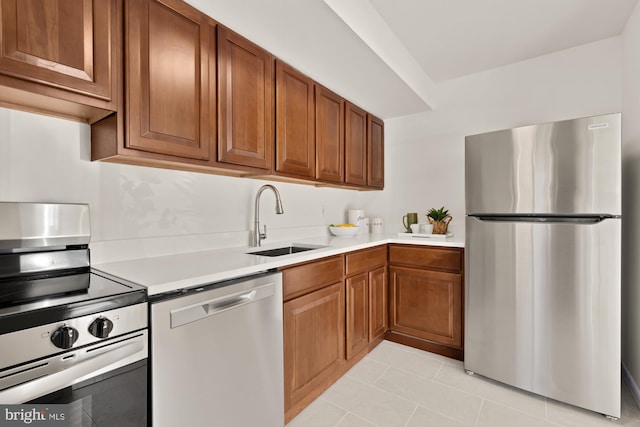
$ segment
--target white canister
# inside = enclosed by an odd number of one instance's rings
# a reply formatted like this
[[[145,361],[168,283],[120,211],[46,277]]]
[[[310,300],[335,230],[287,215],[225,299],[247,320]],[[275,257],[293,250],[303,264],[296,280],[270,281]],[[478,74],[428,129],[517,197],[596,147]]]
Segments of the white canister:
[[[361,231],[365,234],[369,234],[370,232],[370,218],[366,217],[368,218],[364,218],[363,223],[363,231]]]
[[[373,218],[371,222],[371,233],[381,234],[384,233],[384,226],[382,218]]]
[[[364,210],[360,209],[353,209],[348,211],[348,223],[352,224],[356,226],[361,227],[357,234],[360,234],[363,232],[363,224],[365,216],[364,215]]]

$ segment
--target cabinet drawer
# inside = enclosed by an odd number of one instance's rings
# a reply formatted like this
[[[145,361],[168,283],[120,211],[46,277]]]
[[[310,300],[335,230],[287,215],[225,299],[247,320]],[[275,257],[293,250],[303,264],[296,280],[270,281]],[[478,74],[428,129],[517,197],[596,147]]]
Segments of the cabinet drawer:
[[[380,266],[385,266],[387,259],[387,250],[385,245],[384,247],[369,249],[347,254],[345,263],[346,275],[349,276],[373,269]]]
[[[389,258],[390,264],[394,265],[433,269],[455,272],[461,272],[463,269],[463,251],[459,248],[425,247],[402,245],[391,245],[389,249]]]
[[[290,268],[283,269],[283,297],[284,301],[300,296],[312,291],[343,280],[344,272],[344,257],[340,255],[305,264]]]

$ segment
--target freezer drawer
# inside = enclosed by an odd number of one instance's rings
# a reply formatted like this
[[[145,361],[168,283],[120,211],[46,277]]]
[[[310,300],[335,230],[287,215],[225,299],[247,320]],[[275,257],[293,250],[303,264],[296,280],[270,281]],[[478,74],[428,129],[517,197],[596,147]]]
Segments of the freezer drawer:
[[[471,214],[499,213],[504,214],[621,214],[621,114],[606,115],[523,127],[465,137],[465,147],[466,213]]]
[[[487,221],[467,216],[466,225],[467,232],[465,270],[465,369],[532,392],[618,418],[620,413],[621,267],[621,219],[606,219],[598,223],[588,224]]]

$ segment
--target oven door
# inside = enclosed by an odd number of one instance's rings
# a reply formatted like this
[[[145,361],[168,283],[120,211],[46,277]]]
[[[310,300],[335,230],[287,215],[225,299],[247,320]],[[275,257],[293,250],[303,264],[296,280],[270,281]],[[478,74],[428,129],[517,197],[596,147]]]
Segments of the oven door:
[[[147,379],[148,333],[145,329],[42,359],[35,360],[0,371],[0,404],[19,404],[48,405],[59,404],[70,405],[64,409],[70,419],[70,425],[113,426],[127,426],[138,427],[147,425]]]
[[[70,405],[67,409],[72,421],[70,425],[95,426],[142,427],[147,425],[147,359],[145,359],[49,394],[28,402],[30,404],[61,404]]]

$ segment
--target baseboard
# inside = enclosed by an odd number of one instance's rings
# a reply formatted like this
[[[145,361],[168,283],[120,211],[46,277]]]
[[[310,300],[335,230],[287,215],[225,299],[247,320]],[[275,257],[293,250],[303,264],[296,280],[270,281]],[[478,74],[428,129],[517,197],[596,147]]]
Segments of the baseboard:
[[[435,343],[422,339],[389,330],[385,334],[384,339],[390,341],[409,346],[419,349],[442,355],[447,357],[459,360],[464,362],[464,350],[450,347],[441,344]]]
[[[624,382],[626,383],[637,405],[640,407],[640,389],[632,376],[628,370],[624,363],[622,363],[622,374]]]

